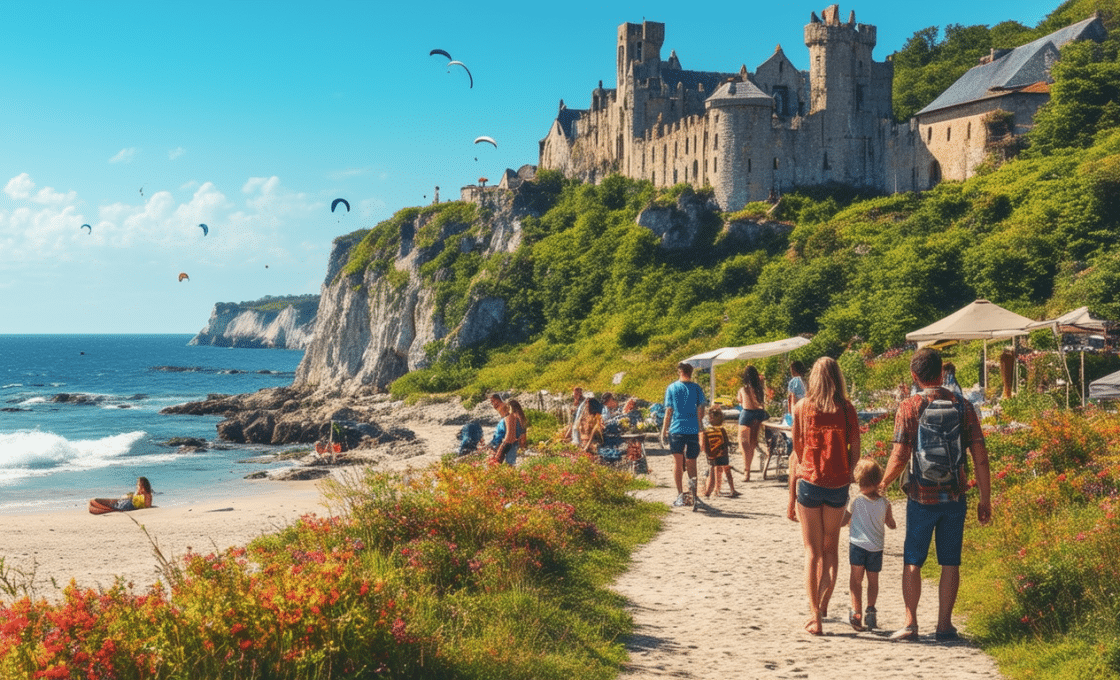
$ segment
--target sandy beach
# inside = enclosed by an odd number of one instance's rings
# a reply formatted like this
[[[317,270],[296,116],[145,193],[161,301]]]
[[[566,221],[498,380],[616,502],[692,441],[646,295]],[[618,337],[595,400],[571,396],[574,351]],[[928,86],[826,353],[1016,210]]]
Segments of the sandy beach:
[[[847,625],[847,529],[842,530],[841,572],[822,637],[809,636],[803,629],[807,608],[802,577],[803,553],[798,525],[785,518],[786,485],[777,479],[762,481],[757,471],[751,483],[736,482],[741,498],[710,498],[707,509],[672,508],[662,533],[635,553],[633,565],[614,587],[629,600],[637,631],[628,644],[632,656],[622,678],[839,678],[864,676],[878,678],[1000,678],[993,660],[966,642],[938,643],[932,638],[936,616],[936,583],[925,583],[919,615],[921,643],[889,642],[882,631],[857,633]],[[77,511],[0,516],[0,550],[9,568],[36,565],[36,582],[43,597],[56,596],[51,577],[62,587],[73,577],[82,586],[110,586],[118,575],[141,589],[159,577],[150,544],[130,517],[143,524],[167,557],[243,544],[260,534],[286,525],[306,513],[328,514],[317,482],[262,482],[268,491],[238,499],[161,507],[135,512],[95,516]],[[878,608],[880,625],[889,633],[904,621],[900,580],[903,528],[888,533]],[[428,449],[427,455],[377,464],[386,470],[425,467],[453,448],[459,427],[406,422]],[[671,456],[654,445],[647,449],[651,489],[637,492],[641,498],[669,504],[675,497]],[[967,627],[958,616],[957,626],[967,634]],[[896,517],[903,517],[901,505],[896,505]],[[967,561],[961,571],[969,579]]]
[[[885,635],[903,625],[904,612],[901,589],[903,526],[888,532],[877,607],[882,631],[857,633],[847,624],[848,595],[847,529],[842,529],[839,577],[821,637],[807,634],[802,627],[809,614],[803,578],[803,549],[799,526],[785,517],[788,488],[783,480],[762,480],[756,469],[749,483],[735,482],[741,497],[708,499],[709,509],[671,508],[663,532],[636,552],[631,568],[619,581],[615,589],[630,600],[636,627],[634,639],[630,642],[631,660],[623,678],[875,678],[879,680],[951,677],[969,679],[1001,677],[993,660],[967,642],[939,643],[932,638],[936,622],[937,583],[925,582],[919,613],[920,643],[889,642]],[[649,478],[657,487],[638,493],[643,499],[670,504],[677,497],[672,475],[672,457],[663,450],[648,448]],[[894,504],[895,518],[905,518],[903,502]],[[957,616],[956,626],[966,635],[967,628]],[[969,578],[967,556],[961,578]],[[700,475],[707,467],[701,460]]]

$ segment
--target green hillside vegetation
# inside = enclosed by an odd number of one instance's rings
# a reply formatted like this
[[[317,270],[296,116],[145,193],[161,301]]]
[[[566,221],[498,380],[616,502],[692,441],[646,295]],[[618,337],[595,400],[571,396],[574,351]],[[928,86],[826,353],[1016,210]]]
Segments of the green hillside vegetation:
[[[241,302],[240,306],[246,309],[263,313],[274,312],[278,312],[289,306],[302,307],[308,305],[318,305],[319,294],[305,294],[303,295],[271,296],[265,296],[259,300],[248,302]]]

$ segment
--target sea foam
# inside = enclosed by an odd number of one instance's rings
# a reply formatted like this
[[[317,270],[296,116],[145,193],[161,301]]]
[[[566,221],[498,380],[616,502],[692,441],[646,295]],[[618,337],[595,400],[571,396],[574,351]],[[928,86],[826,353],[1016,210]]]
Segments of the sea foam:
[[[96,439],[71,440],[50,432],[24,430],[0,435],[0,479],[10,479],[34,475],[61,468],[76,469],[98,468],[113,464],[129,454],[134,444],[146,436],[146,432],[138,431],[119,434]]]

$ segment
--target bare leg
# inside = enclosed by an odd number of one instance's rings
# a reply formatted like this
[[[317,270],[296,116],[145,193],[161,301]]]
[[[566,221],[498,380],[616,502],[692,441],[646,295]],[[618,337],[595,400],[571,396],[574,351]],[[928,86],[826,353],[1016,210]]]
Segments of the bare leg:
[[[753,424],[749,427],[749,439],[750,457],[753,458],[758,446],[760,432],[762,428],[762,424],[760,421]],[[750,467],[749,463],[745,466],[749,472]],[[760,455],[760,465],[764,459]]]
[[[722,472],[726,477],[729,487],[730,494],[734,496],[738,495],[734,488],[733,477],[730,466],[722,466]]]
[[[822,617],[827,616],[828,606],[837,581],[839,558],[838,554],[839,536],[845,508],[834,508],[822,504],[823,530],[823,564],[824,568],[820,585],[820,603],[819,607]]]
[[[796,510],[802,533],[805,551],[804,575],[806,592],[810,605],[810,618],[804,626],[810,634],[818,635],[822,634],[822,617],[819,609],[821,576],[824,572],[824,554],[823,518],[821,508],[808,508],[797,502]]]
[[[674,465],[674,471],[673,469],[674,480],[678,494],[683,493],[683,486],[682,486],[684,467],[684,454],[673,453]]]
[[[952,613],[954,608],[960,581],[959,566],[942,566],[939,587],[939,607],[937,631],[944,632],[952,630]]]
[[[865,570],[863,566],[852,565],[850,573],[849,588],[851,600],[851,610],[857,614],[862,615],[863,610],[862,595],[862,587]],[[868,603],[870,606],[873,602],[871,595],[871,575],[869,572],[868,577]]]
[[[877,598],[879,587],[879,572],[866,572],[867,580],[867,605],[870,607],[875,607],[877,602]]]
[[[916,613],[921,595],[921,567],[916,565],[904,564],[902,583],[905,609],[905,626],[917,628],[917,617]]]
[[[750,443],[750,435],[751,427],[741,425],[739,428],[739,445],[744,461],[744,473],[743,482],[750,481],[751,471],[751,464],[753,457],[754,450]]]
[[[704,497],[707,498],[711,496],[712,490],[716,488],[718,496],[718,479],[720,475],[718,467],[709,467],[707,477],[707,481],[704,492]]]
[[[99,499],[91,499],[89,503],[89,513],[97,515],[116,511],[113,505],[114,501],[111,499]]]

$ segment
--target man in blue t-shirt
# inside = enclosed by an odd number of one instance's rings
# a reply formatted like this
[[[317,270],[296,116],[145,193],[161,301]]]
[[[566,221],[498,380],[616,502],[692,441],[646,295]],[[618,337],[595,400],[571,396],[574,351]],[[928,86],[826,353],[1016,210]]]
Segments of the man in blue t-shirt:
[[[667,386],[664,402],[666,408],[661,435],[663,440],[668,439],[670,451],[674,459],[674,479],[679,495],[673,506],[686,506],[690,500],[694,503],[696,498],[697,476],[696,460],[700,452],[699,435],[701,422],[704,416],[705,398],[703,391],[692,379],[693,366],[683,362],[677,365],[679,380]],[[682,485],[684,469],[688,471],[691,499],[686,498]]]

